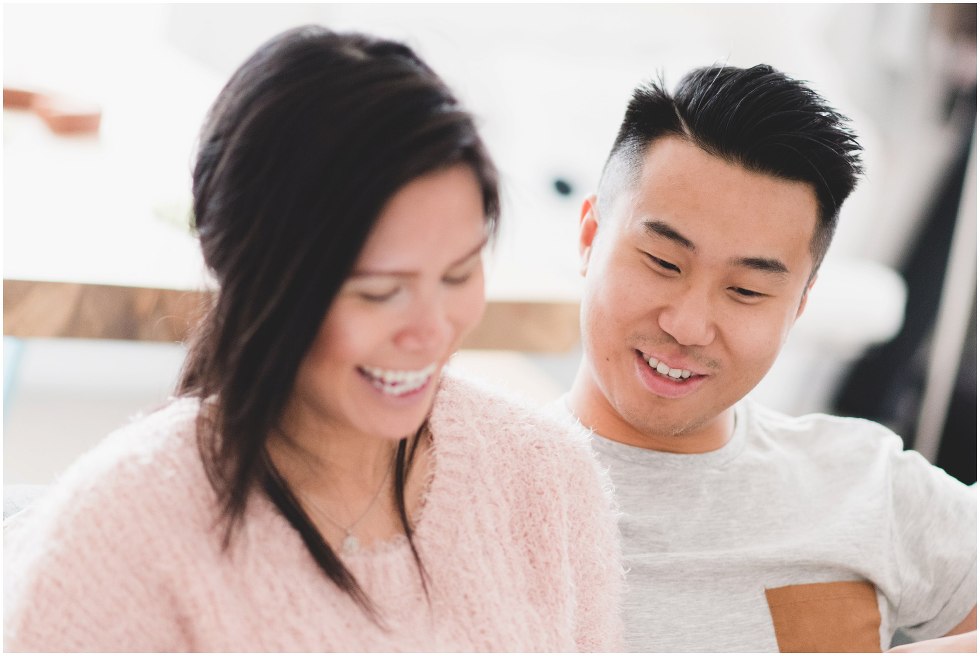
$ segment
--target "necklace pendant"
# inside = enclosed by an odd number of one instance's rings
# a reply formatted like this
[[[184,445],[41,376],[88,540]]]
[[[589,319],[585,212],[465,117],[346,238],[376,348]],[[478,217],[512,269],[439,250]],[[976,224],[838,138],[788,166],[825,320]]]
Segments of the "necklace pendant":
[[[356,554],[360,549],[360,544],[358,538],[352,534],[348,533],[342,543],[342,549],[345,554],[350,555]]]

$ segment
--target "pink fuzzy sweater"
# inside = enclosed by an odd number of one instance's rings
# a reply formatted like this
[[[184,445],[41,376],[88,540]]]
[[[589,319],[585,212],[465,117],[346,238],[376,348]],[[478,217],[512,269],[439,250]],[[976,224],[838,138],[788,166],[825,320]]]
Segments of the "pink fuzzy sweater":
[[[229,551],[222,552],[214,522],[216,505],[197,453],[193,426],[199,402],[183,398],[115,433],[79,460],[42,499],[6,526],[4,564],[4,648],[18,651],[617,651],[622,648],[619,609],[622,579],[614,514],[607,480],[593,459],[584,436],[555,419],[546,419],[476,384],[446,376],[432,414],[434,469],[417,527],[417,547],[431,579],[427,602],[406,540],[402,538],[344,559],[347,565],[380,608],[387,630],[378,627],[316,567],[300,538],[267,498],[256,493],[250,501],[244,529]]]

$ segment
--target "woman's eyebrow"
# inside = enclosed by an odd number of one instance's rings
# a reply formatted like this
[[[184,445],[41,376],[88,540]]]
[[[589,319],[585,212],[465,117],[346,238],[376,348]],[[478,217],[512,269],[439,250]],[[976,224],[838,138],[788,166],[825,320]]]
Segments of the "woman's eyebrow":
[[[418,275],[418,272],[414,271],[394,270],[360,269],[352,272],[350,277],[355,278],[375,276],[402,277],[413,277]],[[464,255],[450,263],[449,268],[452,268],[461,264],[472,258],[482,251],[489,240],[488,235],[481,240],[477,246],[469,250]]]

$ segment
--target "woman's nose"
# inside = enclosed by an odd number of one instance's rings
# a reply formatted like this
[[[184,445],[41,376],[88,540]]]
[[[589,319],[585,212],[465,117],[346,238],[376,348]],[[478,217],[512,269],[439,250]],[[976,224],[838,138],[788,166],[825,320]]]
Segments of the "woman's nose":
[[[453,321],[444,301],[439,294],[434,294],[432,298],[416,300],[404,324],[396,337],[396,341],[399,347],[416,351],[438,350],[453,338]]]

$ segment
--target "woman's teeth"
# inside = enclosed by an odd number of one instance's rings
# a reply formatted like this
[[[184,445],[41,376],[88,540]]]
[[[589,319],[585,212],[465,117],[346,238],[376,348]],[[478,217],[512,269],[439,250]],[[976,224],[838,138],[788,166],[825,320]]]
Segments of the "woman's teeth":
[[[683,379],[688,379],[692,375],[691,371],[683,369],[672,368],[665,363],[660,361],[653,357],[649,357],[647,361],[650,367],[658,373],[662,375],[676,380]]]
[[[359,368],[370,380],[375,387],[386,394],[399,396],[413,392],[423,387],[435,371],[438,366],[434,363],[422,369],[414,371],[400,370],[390,370],[374,367],[364,366]]]

